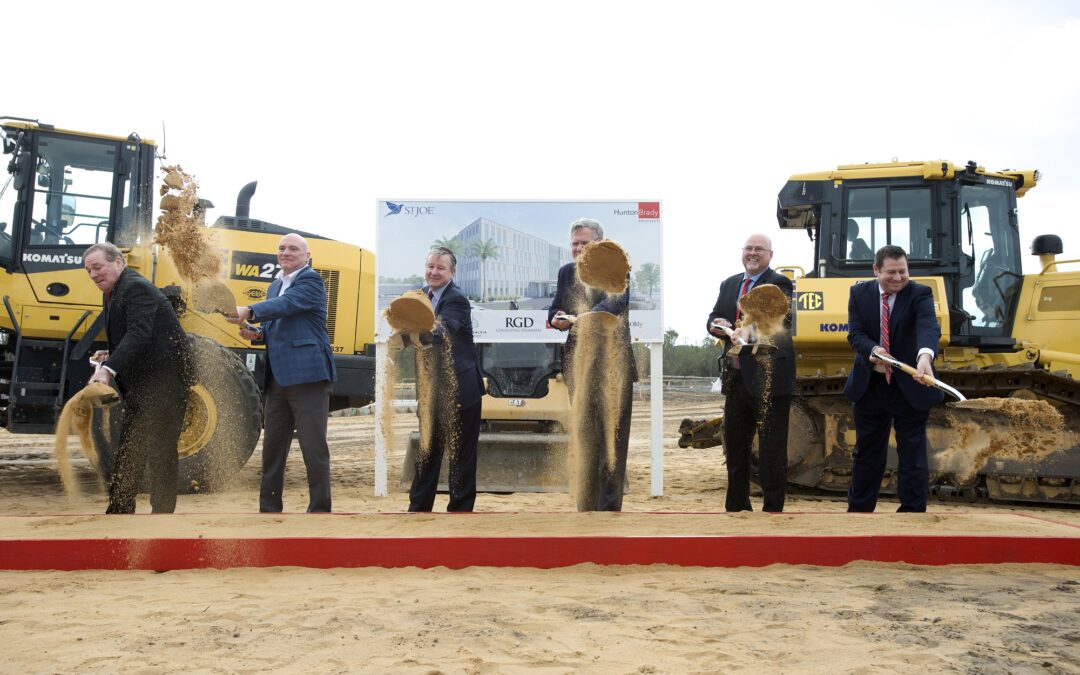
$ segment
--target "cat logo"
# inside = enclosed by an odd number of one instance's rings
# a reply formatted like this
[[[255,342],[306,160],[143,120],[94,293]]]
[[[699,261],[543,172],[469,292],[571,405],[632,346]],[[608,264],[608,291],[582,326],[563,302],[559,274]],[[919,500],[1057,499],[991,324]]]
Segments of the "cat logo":
[[[242,292],[248,298],[254,300],[258,300],[264,298],[267,292],[263,289],[255,287],[249,287]]]
[[[803,311],[823,311],[824,307],[823,292],[819,291],[813,291],[811,292],[798,292],[796,299],[797,309]]]

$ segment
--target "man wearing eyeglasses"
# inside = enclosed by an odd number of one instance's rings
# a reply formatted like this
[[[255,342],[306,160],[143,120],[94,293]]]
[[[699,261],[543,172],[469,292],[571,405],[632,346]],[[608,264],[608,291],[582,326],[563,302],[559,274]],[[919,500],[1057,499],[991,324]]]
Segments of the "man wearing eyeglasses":
[[[783,511],[786,483],[788,420],[795,378],[795,357],[790,335],[784,332],[773,339],[777,350],[770,353],[747,354],[721,358],[721,382],[724,395],[724,443],[728,480],[725,507],[728,512],[753,510],[750,499],[751,450],[755,432],[759,442],[759,474],[764,499],[763,510],[767,512]],[[740,323],[739,298],[758,285],[774,284],[790,297],[794,291],[792,281],[769,267],[773,255],[771,239],[763,234],[753,234],[746,240],[741,256],[744,271],[727,278],[722,284],[706,327],[710,334],[723,340],[726,355],[732,343],[722,327],[733,329],[738,338],[748,333]],[[763,364],[762,359],[770,359],[771,363]]]

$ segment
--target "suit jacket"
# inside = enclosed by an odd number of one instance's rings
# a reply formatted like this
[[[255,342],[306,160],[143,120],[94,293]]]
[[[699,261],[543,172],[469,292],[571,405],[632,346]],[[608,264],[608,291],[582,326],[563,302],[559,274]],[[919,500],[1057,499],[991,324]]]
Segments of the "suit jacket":
[[[617,296],[608,294],[596,289],[588,288],[578,281],[576,275],[576,263],[572,262],[561,267],[558,273],[556,293],[548,312],[548,325],[559,310],[570,315],[576,315],[590,311],[604,311],[620,317],[620,325],[616,337],[620,342],[624,342],[629,350],[631,342],[629,322],[629,278],[626,292]],[[571,326],[565,346],[566,353],[572,354],[576,341],[576,333]],[[629,358],[629,365],[632,381],[638,381],[636,366],[631,352]]]
[[[105,304],[107,341],[110,354],[104,365],[116,372],[116,382],[123,395],[137,379],[152,377],[163,368],[176,368],[188,386],[194,385],[195,376],[190,343],[180,324],[175,310],[167,298],[149,281],[133,270],[125,267]]]
[[[266,385],[271,382],[271,377],[282,386],[291,386],[308,383],[336,380],[336,370],[326,325],[326,288],[321,276],[308,265],[298,272],[284,294],[278,296],[282,283],[280,278],[273,281],[268,290],[268,300],[250,306],[254,321],[262,324],[268,360]]]
[[[484,394],[484,386],[473,338],[471,307],[467,298],[462,294],[457,285],[451,280],[444,288],[437,305],[433,308],[437,319],[436,329],[433,333],[434,342],[438,344],[448,340],[451,346],[451,351],[458,388],[457,396],[459,408],[467,408],[479,402]],[[431,350],[437,359],[442,358],[442,352],[438,350]],[[424,292],[431,290],[425,287]]]
[[[771,396],[793,395],[795,382],[795,353],[790,334],[784,333],[775,339],[777,350],[771,354],[771,382],[769,389]],[[728,278],[721,284],[716,302],[706,324],[707,331],[715,318],[724,318],[735,326],[739,295],[745,273],[739,273]],[[738,358],[744,384],[751,395],[759,398],[764,387],[765,374],[759,366],[758,357],[751,354],[740,354]],[[775,285],[790,297],[794,292],[793,282],[785,276],[768,267],[749,288],[748,292],[757,286],[769,284]],[[725,394],[728,390],[732,374],[726,358],[721,358],[722,386]],[[722,338],[726,353],[731,346],[730,339]],[[785,320],[785,326],[790,329],[791,319],[790,313]]]
[[[889,331],[890,353],[897,359],[914,366],[919,351],[924,348],[931,349],[936,355],[940,338],[940,328],[934,310],[934,302],[931,288],[911,280],[897,295],[890,316]],[[848,340],[855,353],[854,363],[843,392],[853,403],[861,399],[869,384],[874,365],[868,361],[872,350],[881,344],[880,314],[881,298],[879,285],[875,279],[854,284],[850,289],[848,316]],[[912,378],[894,368],[893,375],[905,398],[914,409],[926,410],[943,400],[943,393],[939,390],[919,384]]]

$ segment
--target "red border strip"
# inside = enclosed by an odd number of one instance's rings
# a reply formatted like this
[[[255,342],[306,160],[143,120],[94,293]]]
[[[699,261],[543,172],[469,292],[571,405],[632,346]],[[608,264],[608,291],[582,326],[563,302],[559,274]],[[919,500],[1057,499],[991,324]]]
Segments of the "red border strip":
[[[1003,536],[840,536],[510,537],[441,537],[194,539],[88,539],[8,540],[0,542],[0,570],[170,570],[212,568],[289,566],[316,568],[353,567],[442,567],[457,569],[474,566],[552,568],[588,563],[607,565],[638,565],[661,564],[714,567],[763,566],[779,563],[836,566],[859,560],[930,565],[999,563],[1047,563],[1080,565],[1080,538]]]

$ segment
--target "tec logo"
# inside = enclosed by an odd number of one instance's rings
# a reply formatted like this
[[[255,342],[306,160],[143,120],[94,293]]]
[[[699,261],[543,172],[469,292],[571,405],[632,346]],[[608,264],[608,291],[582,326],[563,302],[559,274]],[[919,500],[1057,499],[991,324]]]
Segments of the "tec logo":
[[[823,292],[819,291],[811,291],[807,292],[797,292],[796,297],[796,305],[798,310],[803,311],[823,311],[824,305]]]

